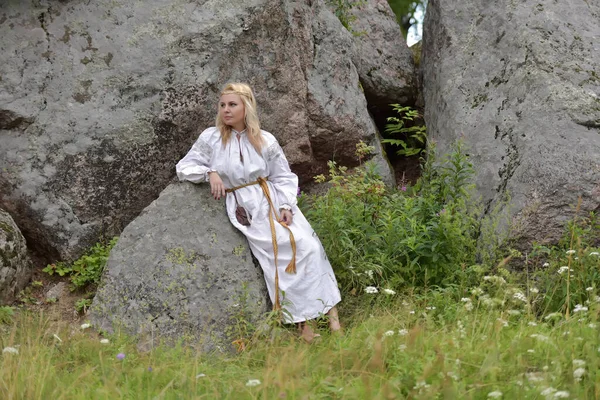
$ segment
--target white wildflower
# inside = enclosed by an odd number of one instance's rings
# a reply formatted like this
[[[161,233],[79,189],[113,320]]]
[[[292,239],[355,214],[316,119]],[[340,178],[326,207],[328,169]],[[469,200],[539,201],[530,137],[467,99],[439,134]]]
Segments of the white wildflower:
[[[517,292],[513,294],[513,298],[520,301],[525,302],[527,302],[527,298],[526,297],[523,293],[519,292]]]
[[[545,320],[556,319],[562,318],[562,314],[558,312],[548,314],[546,317],[544,317]]]
[[[512,316],[520,315],[521,313],[521,311],[517,310],[508,310],[509,315],[514,315]]]
[[[365,271],[365,274],[371,279],[373,279],[373,270],[369,270]]]
[[[532,321],[530,321],[529,323],[528,321],[528,326],[537,326],[537,323]]]
[[[571,255],[576,253],[576,250],[571,250],[573,249],[566,251],[567,256],[568,255]]]
[[[551,339],[547,336],[539,334],[533,334],[529,336],[541,342],[549,342],[550,340]]]
[[[406,329],[401,329],[398,331],[398,335],[400,336],[404,336],[408,334],[408,330]]]
[[[399,345],[398,349],[402,351],[406,350],[407,346],[404,344],[400,345]]]
[[[85,323],[81,325],[81,329],[83,330],[87,329],[91,327],[91,324],[87,323]]]
[[[366,286],[368,287],[365,287],[364,291],[369,294],[374,294],[378,293],[378,289],[376,287],[370,286]]]
[[[2,351],[3,354],[19,354],[19,352],[18,348],[8,346],[10,347],[5,347]]]
[[[257,379],[251,379],[247,381],[246,386],[249,387],[253,387],[257,386],[261,384],[261,381]]]
[[[585,290],[589,292],[593,291],[595,289],[592,287],[587,287]]]
[[[467,311],[471,311],[473,308],[473,304],[470,298],[467,298],[463,297],[462,299],[461,297],[461,302],[465,303],[464,306]]]
[[[382,288],[382,292],[385,294],[390,295],[394,295],[397,293],[394,290],[386,288],[385,288],[383,290]]]
[[[541,395],[546,397],[550,396],[557,391],[555,388],[549,387],[541,391]]]
[[[529,353],[533,353],[536,351],[533,349],[528,349],[527,352]]]
[[[508,326],[508,322],[500,318],[497,318],[497,321],[501,323],[500,324],[504,327],[507,327]]]
[[[539,289],[535,287],[534,287],[530,289],[530,293],[534,294],[538,294],[539,293]]]
[[[504,278],[499,276],[493,275],[491,276],[484,276],[484,278],[482,278],[486,281],[489,281],[493,283],[500,284],[506,284],[506,282]]]
[[[583,360],[579,359],[574,359],[572,362],[573,366],[576,367],[584,367],[586,364],[587,363]]]
[[[548,267],[551,265],[547,262],[546,261],[543,265],[543,267]]]
[[[589,323],[588,326],[589,328],[594,329],[598,326],[597,325],[596,323]]]
[[[446,373],[447,376],[456,381],[460,380],[459,379],[459,376],[454,371],[450,371]]]
[[[419,389],[426,389],[430,387],[431,386],[424,381],[418,381],[416,385],[412,388],[416,390]]]
[[[502,397],[503,393],[500,391],[495,391],[488,393],[487,397],[490,398],[498,398]]]
[[[538,372],[530,372],[525,374],[528,381],[532,383],[540,382],[544,380],[543,374],[542,374]]]
[[[567,266],[562,266],[557,270],[558,274],[562,274],[567,271],[573,272],[571,271],[574,271]]]
[[[595,296],[594,300],[596,303],[600,303],[600,296]]]
[[[480,288],[475,288],[471,290],[471,292],[474,296],[478,296],[483,294],[484,293],[482,289]]]
[[[409,311],[409,314],[415,314],[415,312],[416,311],[413,310]]]
[[[581,304],[577,304],[573,310],[573,313],[582,312],[588,311],[588,307],[582,306]]]
[[[387,331],[382,335],[386,337],[390,336],[393,336],[395,332],[392,330],[388,330],[390,331]]]
[[[585,368],[578,368],[574,370],[573,375],[574,379],[579,382],[585,373],[586,372]]]
[[[570,395],[568,391],[556,391],[558,392],[554,393],[554,398],[569,398]]]
[[[109,341],[109,339],[103,338],[105,339],[101,339],[100,342],[102,344],[107,344],[111,343]]]
[[[588,255],[591,256],[600,256],[600,253],[598,252],[592,252]]]

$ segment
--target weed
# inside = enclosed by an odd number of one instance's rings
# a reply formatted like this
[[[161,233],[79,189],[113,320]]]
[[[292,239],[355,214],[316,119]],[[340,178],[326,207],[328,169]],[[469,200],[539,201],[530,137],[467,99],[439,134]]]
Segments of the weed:
[[[58,262],[47,266],[43,271],[51,275],[56,273],[60,276],[70,275],[72,290],[84,288],[91,284],[97,285],[100,281],[101,277],[111,249],[116,243],[119,238],[115,237],[106,244],[98,243],[91,248],[88,252],[72,263]]]

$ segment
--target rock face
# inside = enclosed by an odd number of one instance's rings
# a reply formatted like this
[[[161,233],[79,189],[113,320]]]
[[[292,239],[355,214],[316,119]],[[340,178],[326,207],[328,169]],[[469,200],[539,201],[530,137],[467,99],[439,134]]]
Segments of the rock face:
[[[510,207],[504,208],[513,218],[513,235],[525,243],[535,240],[541,242],[555,242],[562,234],[565,222],[573,217],[574,207],[582,196],[581,215],[600,210],[600,67],[600,3],[591,1],[580,2],[498,1],[471,0],[458,2],[429,0],[424,27],[422,64],[424,84],[425,114],[429,135],[437,141],[439,150],[447,151],[451,143],[460,137],[468,144],[477,174],[477,186],[486,203],[488,212],[506,193],[511,196]]]
[[[101,235],[109,237],[119,233],[136,215],[156,197],[174,175],[174,167],[203,129],[215,123],[217,94],[227,81],[246,81],[253,85],[257,96],[263,128],[277,136],[302,183],[323,171],[329,158],[347,164],[354,164],[355,143],[361,139],[377,146],[377,160],[387,181],[394,182],[391,170],[384,159],[354,62],[353,38],[321,0],[311,1],[276,0],[216,1],[151,0],[138,3],[124,0],[50,2],[12,0],[3,2],[0,11],[0,51],[4,56],[0,71],[0,205],[9,211],[39,254],[51,259],[75,259]],[[385,82],[388,63],[373,78]]]
[[[112,332],[117,328],[139,336],[141,340],[182,339],[201,346],[206,352],[217,349],[226,350],[236,338],[233,325],[240,316],[254,324],[267,309],[268,295],[260,267],[254,265],[245,237],[231,225],[226,215],[223,202],[211,199],[209,186],[179,183],[171,185],[126,228],[111,253],[98,291],[91,307],[90,319],[97,328]]]
[[[386,0],[370,0],[357,6],[352,11],[356,19],[351,22],[351,27],[354,32],[354,51],[353,62],[356,66],[369,108],[376,118],[380,115],[383,117],[389,114],[389,103],[414,104],[417,96],[417,87],[413,56],[404,38],[396,19],[395,15]]]
[[[24,288],[31,278],[32,272],[32,264],[27,253],[27,249],[25,239],[9,214],[0,208],[0,305],[12,303],[20,291]]]

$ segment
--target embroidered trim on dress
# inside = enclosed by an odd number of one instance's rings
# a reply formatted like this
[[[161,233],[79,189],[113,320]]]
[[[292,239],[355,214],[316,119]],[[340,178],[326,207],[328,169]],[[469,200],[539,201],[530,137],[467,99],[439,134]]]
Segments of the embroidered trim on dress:
[[[276,158],[281,156],[282,152],[282,150],[280,146],[277,142],[275,142],[267,148],[266,153],[266,157],[267,161],[271,161]]]
[[[193,147],[195,151],[202,155],[206,155],[209,160],[212,157],[213,149],[208,143],[201,139],[195,143]]]

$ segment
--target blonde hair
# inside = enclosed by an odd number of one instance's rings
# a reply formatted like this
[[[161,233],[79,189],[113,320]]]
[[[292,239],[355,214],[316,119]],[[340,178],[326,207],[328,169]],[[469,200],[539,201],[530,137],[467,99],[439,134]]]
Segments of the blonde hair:
[[[244,121],[246,126],[247,136],[250,142],[257,152],[260,154],[264,143],[264,139],[261,133],[257,111],[256,100],[250,86],[244,83],[228,83],[222,91],[220,95],[234,94],[239,95],[245,106],[245,112]],[[217,112],[216,125],[220,132],[223,145],[225,146],[231,138],[232,127],[225,124],[221,117],[219,112]]]

